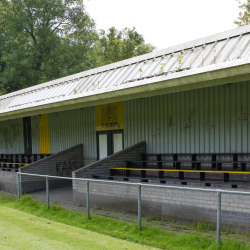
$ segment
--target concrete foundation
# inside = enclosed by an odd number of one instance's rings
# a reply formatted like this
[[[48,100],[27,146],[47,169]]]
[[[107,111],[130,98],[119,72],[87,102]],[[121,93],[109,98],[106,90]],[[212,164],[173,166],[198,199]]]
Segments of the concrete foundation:
[[[201,221],[208,221],[215,224],[216,222],[217,208],[217,197],[216,193],[201,191],[196,191],[178,190],[155,187],[142,187],[142,213],[145,215],[152,215],[164,219],[175,219],[179,221],[192,222],[196,220]],[[121,184],[90,182],[90,207],[97,207],[108,210],[124,212],[137,213],[138,199],[137,201],[138,191],[138,186],[125,185],[122,181]],[[222,226],[227,229],[246,231],[250,230],[250,196],[233,194],[222,194]],[[85,206],[86,188],[86,183],[83,181],[74,181],[73,186],[74,203]]]
[[[10,192],[17,192],[17,173],[15,172],[1,171],[0,174],[0,190],[2,190]]]

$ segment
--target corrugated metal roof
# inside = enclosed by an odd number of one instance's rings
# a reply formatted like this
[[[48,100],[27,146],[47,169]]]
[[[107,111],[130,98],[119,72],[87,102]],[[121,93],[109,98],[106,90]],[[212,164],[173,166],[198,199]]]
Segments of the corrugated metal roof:
[[[178,73],[178,77],[183,77],[190,69],[204,68],[210,65],[223,64],[230,65],[228,62],[250,57],[250,25],[221,33],[211,36],[161,50],[101,67],[76,74],[21,90],[5,95],[1,96],[0,101],[0,114],[46,104],[59,102],[64,100],[99,94],[105,92],[120,90],[127,84],[131,87],[136,86],[142,81],[146,79],[154,78],[154,83],[159,76],[160,82],[179,72],[183,72],[183,74]]]

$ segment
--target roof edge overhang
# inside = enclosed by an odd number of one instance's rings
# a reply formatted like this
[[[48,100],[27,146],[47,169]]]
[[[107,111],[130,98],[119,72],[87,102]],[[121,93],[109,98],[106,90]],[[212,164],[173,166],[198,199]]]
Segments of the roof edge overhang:
[[[166,79],[163,77],[149,79],[140,81],[136,86],[135,83],[128,84],[124,87],[113,89],[115,90],[109,89],[97,93],[93,93],[83,96],[78,96],[68,97],[58,102],[49,103],[42,105],[36,106],[0,113],[0,121],[48,113],[58,112],[63,111],[99,105],[102,104],[148,97],[153,96],[190,90],[239,82],[250,80],[250,59],[241,59],[237,60],[233,63],[223,63],[220,65],[211,65],[203,68],[199,68],[182,72],[176,73]]]
[[[213,43],[214,42],[228,39],[230,37],[234,37],[238,36],[242,34],[250,33],[250,25],[239,27],[229,30],[208,36],[183,43],[179,44],[163,49],[153,51],[153,52],[138,56],[99,67],[60,78],[36,85],[23,89],[10,93],[1,96],[5,98],[15,95],[20,94],[24,92],[32,91],[38,88],[41,88],[66,81],[68,81],[87,76],[114,69],[128,65],[134,64],[143,61],[148,60],[170,54],[183,51],[183,50],[201,46],[205,44]]]

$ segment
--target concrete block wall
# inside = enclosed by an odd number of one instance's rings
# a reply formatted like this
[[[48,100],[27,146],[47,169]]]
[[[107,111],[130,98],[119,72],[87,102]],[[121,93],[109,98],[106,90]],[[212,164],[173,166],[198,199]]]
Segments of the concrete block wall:
[[[0,174],[0,190],[2,190],[10,192],[17,192],[17,173],[15,172],[1,171]]]
[[[142,187],[141,193],[142,201],[142,213],[145,215],[152,215],[157,216],[163,219],[174,219],[181,221],[191,222],[195,220],[202,221],[209,221],[215,224],[216,222],[217,208],[217,196],[216,192],[178,190],[154,187]],[[138,187],[129,185],[122,184],[90,182],[89,186],[90,194],[90,207],[97,207],[104,209],[115,211],[137,213],[138,199]],[[246,195],[228,194],[222,194],[222,224],[224,228],[245,231],[250,230],[250,196]],[[86,205],[86,183],[83,181],[75,181],[73,190],[74,194],[74,202],[77,204]]]
[[[72,172],[77,169],[81,168],[83,165],[83,144],[78,145],[68,149],[35,162],[21,168],[20,167],[20,172],[24,173],[28,173],[46,175],[57,176],[72,177]],[[21,175],[21,182],[22,192],[32,192],[38,190],[45,189],[46,187],[45,178],[41,177],[29,176]],[[71,184],[71,180],[50,179],[49,184],[50,182],[50,187],[58,187],[56,186]]]
[[[73,172],[72,176],[76,178],[91,177],[98,174],[101,175],[109,175],[110,171],[109,172],[109,167],[125,167],[125,161],[134,161],[139,160],[141,159],[141,155],[142,153],[146,153],[146,142],[141,142],[136,144],[118,152],[93,163]]]
[[[97,158],[84,157],[83,160],[83,165],[86,166],[87,166],[96,162],[97,160]]]

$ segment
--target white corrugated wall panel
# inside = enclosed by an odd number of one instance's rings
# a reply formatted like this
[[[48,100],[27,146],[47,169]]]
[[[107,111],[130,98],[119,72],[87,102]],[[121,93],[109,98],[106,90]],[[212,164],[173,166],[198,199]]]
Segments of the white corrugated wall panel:
[[[32,139],[32,153],[35,154],[40,154],[40,139],[39,122],[39,116],[32,116],[31,119],[31,123]]]
[[[154,153],[242,153],[249,152],[250,146],[250,109],[250,102],[248,102],[248,96],[250,96],[250,82],[238,83],[188,91],[153,97],[134,100],[124,102],[124,144],[125,148],[141,141],[147,141],[147,152]],[[96,157],[96,136],[95,107],[89,107],[80,109],[49,114],[49,125],[50,149],[52,154],[63,150],[83,142],[85,157]],[[24,153],[23,132],[23,119],[5,121],[0,123],[0,153],[12,154],[10,153]],[[40,152],[39,123],[39,116],[35,116],[31,118],[32,126],[32,150],[34,154]]]
[[[23,128],[23,119],[21,118],[22,119],[17,119],[0,122],[0,154],[23,154],[24,152]]]
[[[56,153],[71,147],[78,144],[83,143],[84,147],[84,157],[97,157],[96,152],[96,134],[95,111],[95,107],[90,107],[68,111],[53,113],[49,114],[49,128],[50,146],[51,154]]]
[[[134,100],[124,102],[124,146],[128,147],[140,141],[147,141],[147,153],[232,153],[245,153],[249,151],[250,141],[250,133],[248,133],[250,126],[250,102],[248,102],[248,96],[250,96],[250,82],[244,82],[194,90],[153,97]]]

